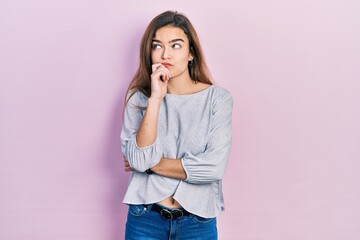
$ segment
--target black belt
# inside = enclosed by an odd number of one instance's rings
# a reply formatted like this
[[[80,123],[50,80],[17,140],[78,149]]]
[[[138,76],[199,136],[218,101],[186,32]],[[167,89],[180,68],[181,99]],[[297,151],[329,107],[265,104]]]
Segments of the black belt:
[[[188,216],[189,214],[189,212],[182,208],[175,209],[165,208],[160,205],[155,203],[155,204],[152,205],[151,210],[152,211],[154,211],[160,214],[164,219],[168,220],[175,219],[179,219],[183,217],[184,216]],[[146,207],[149,205],[143,205]]]

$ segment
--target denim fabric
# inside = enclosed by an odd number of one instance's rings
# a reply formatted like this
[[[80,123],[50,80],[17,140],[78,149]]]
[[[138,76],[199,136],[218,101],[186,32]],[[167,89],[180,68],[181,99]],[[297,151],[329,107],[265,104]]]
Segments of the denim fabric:
[[[174,220],[166,220],[158,213],[151,210],[152,205],[148,205],[146,208],[142,205],[129,205],[128,217],[127,219],[125,237],[126,240],[218,240],[217,233],[216,218],[204,218],[191,214],[189,216],[185,216],[180,219]]]

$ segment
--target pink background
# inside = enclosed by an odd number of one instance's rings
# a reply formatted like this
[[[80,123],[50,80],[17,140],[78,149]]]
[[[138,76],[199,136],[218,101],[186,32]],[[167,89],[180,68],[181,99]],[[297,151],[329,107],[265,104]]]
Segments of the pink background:
[[[146,26],[153,17],[163,11],[173,9],[183,12],[191,19],[200,36],[209,66],[216,83],[230,90],[235,100],[233,119],[233,145],[230,163],[224,182],[226,212],[217,220],[221,240],[360,240],[360,3],[356,0],[305,0],[192,1],[95,1],[91,0],[53,1],[43,0],[23,1],[3,1],[0,5],[0,112],[0,240],[122,240],[127,208],[121,203],[127,184],[128,174],[123,173],[119,139],[124,92],[137,66],[139,40]]]

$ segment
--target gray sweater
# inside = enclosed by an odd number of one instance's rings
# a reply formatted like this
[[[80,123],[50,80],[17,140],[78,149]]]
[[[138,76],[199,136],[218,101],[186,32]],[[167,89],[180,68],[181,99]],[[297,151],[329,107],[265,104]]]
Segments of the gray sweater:
[[[122,152],[134,170],[131,174],[127,191],[124,200],[125,204],[147,204],[159,202],[172,195],[186,210],[196,215],[207,218],[218,216],[224,209],[224,202],[222,190],[222,180],[228,161],[231,145],[231,131],[232,97],[228,91],[220,87],[212,85],[206,89],[196,93],[186,95],[166,94],[161,105],[159,113],[157,137],[153,144],[145,147],[138,147],[136,143],[136,135],[144,115],[145,110],[139,107],[146,107],[148,98],[140,92],[136,92],[129,100],[125,108],[123,125],[121,134]],[[180,159],[187,175],[185,181],[161,176],[155,174],[149,175],[143,172],[158,163],[162,157],[167,158]]]

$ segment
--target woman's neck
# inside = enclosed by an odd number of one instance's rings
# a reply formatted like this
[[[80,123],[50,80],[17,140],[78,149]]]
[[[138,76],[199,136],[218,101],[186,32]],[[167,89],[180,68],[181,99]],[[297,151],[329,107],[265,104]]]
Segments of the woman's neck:
[[[170,79],[168,85],[167,92],[171,94],[188,94],[193,92],[195,83],[190,79],[190,81],[181,81],[175,82],[178,80],[176,79]]]
[[[183,73],[185,74],[181,74],[181,75],[170,79],[168,83],[168,88],[167,92],[171,94],[188,94],[194,91],[195,83],[191,78],[188,72]]]

